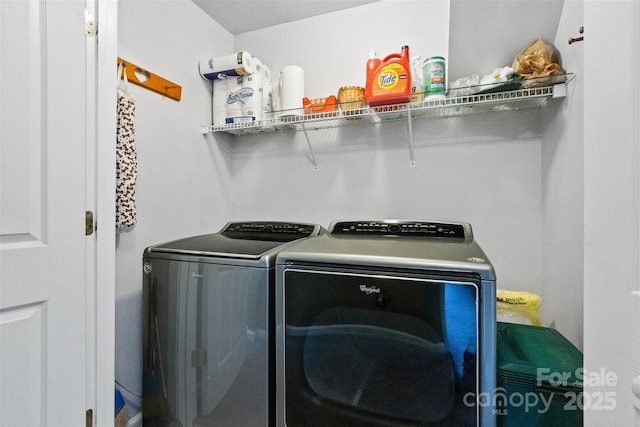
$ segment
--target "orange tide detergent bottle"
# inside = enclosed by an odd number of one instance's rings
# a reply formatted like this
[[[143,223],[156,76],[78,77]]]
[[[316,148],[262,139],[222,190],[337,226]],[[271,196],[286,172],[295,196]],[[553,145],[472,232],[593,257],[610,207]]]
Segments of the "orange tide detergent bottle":
[[[410,67],[409,46],[403,46],[400,53],[391,54],[383,59],[376,58],[374,51],[370,52],[370,57],[367,63],[367,75],[365,91],[365,96],[369,105],[374,106],[405,103],[410,101],[411,97],[411,86]]]

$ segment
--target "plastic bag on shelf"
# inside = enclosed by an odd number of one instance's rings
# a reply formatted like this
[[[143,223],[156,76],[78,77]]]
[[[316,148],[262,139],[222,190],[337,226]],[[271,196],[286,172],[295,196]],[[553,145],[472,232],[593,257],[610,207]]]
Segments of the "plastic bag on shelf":
[[[537,326],[541,326],[542,324],[539,313],[539,309],[541,302],[541,297],[536,294],[524,291],[516,291],[502,290],[498,289],[496,292],[497,306],[497,321],[502,322],[523,324]]]
[[[494,90],[512,90],[519,89],[521,77],[514,73],[513,69],[508,66],[497,68],[490,73],[486,74],[481,77],[477,75],[473,75],[457,79],[449,86],[449,96],[453,97],[460,96],[466,96],[478,93],[486,93]]]
[[[539,38],[532,42],[527,47],[517,54],[513,61],[512,67],[514,72],[525,78],[523,86],[528,87],[541,83],[541,78],[554,76],[565,75],[566,73],[562,67],[560,55],[558,51],[554,45],[550,44]]]
[[[449,96],[453,97],[462,96],[466,96],[471,95],[479,91],[478,86],[480,83],[480,75],[472,75],[460,78],[451,83],[449,87]]]

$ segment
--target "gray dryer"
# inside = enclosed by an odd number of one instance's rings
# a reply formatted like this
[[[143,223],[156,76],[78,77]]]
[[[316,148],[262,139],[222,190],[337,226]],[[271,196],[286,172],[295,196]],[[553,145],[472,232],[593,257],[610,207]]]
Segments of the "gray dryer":
[[[495,409],[485,404],[495,388],[496,328],[495,299],[496,279],[493,267],[473,236],[471,226],[465,223],[422,221],[367,220],[331,223],[327,234],[295,244],[278,253],[276,271],[276,327],[277,427],[306,427],[345,426],[352,427],[460,427],[495,426]]]

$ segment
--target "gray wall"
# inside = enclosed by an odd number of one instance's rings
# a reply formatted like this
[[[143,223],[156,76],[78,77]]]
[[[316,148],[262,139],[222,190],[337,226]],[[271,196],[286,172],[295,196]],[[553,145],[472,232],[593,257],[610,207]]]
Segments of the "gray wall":
[[[144,248],[150,245],[186,236],[217,231],[231,216],[231,175],[227,156],[216,144],[207,144],[200,132],[200,126],[211,122],[211,84],[200,77],[197,64],[202,58],[227,54],[233,47],[233,37],[190,1],[182,0],[155,2],[127,0],[119,0],[119,56],[182,86],[182,99],[178,102],[137,86],[129,84],[136,101],[136,142],[138,158],[138,175],[136,193],[138,223],[132,231],[118,236],[116,254],[116,379],[128,389],[137,394],[141,393],[141,300],[142,282],[141,259]]]
[[[575,76],[568,86],[568,95],[565,101],[556,108],[547,110],[543,120],[548,123],[542,144],[542,171],[543,257],[543,270],[542,293],[544,297],[542,311],[545,318],[553,322],[555,327],[580,348],[583,348],[584,242],[584,141],[583,53],[584,43],[567,44],[568,38],[578,36],[578,28],[583,25],[584,7],[580,2],[566,2],[555,43],[561,53],[565,65]]]

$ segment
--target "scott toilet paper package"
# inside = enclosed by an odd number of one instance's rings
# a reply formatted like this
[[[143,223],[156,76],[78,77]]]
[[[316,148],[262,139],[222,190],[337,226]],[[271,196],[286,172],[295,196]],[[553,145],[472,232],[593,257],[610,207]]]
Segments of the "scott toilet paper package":
[[[226,91],[225,106],[225,124],[254,122],[263,120],[262,99],[262,77],[261,73],[257,72],[246,76],[225,79],[228,83],[225,87]]]
[[[256,59],[257,63],[255,72],[249,75],[242,77],[242,88],[245,92],[245,96],[243,100],[243,116],[250,119],[252,121],[263,121],[263,96],[264,76],[262,63]]]
[[[227,88],[227,94],[225,104],[226,113],[225,120],[225,124],[237,123],[247,121],[245,120],[241,120],[243,116],[243,105],[246,99],[253,96],[253,90],[243,88],[243,77],[242,76],[225,79],[230,82]]]
[[[213,90],[212,104],[213,116],[213,124],[217,126],[241,123],[249,123],[262,122],[276,114],[279,118],[302,115],[302,99],[304,95],[304,70],[298,66],[287,66],[279,73],[277,82],[272,82],[272,70],[257,58],[252,56],[247,52],[243,51],[234,54],[199,62],[199,70],[202,77],[212,82]]]
[[[227,117],[226,104],[227,96],[229,92],[230,84],[235,83],[235,79],[220,79],[216,80],[213,80],[213,103],[212,107],[213,111],[213,125],[222,125],[226,124],[226,115]]]
[[[201,61],[199,66],[202,77],[213,82],[213,125],[219,125],[262,121],[265,107],[263,97],[263,88],[265,77],[265,68],[260,60],[243,51],[222,57]]]

